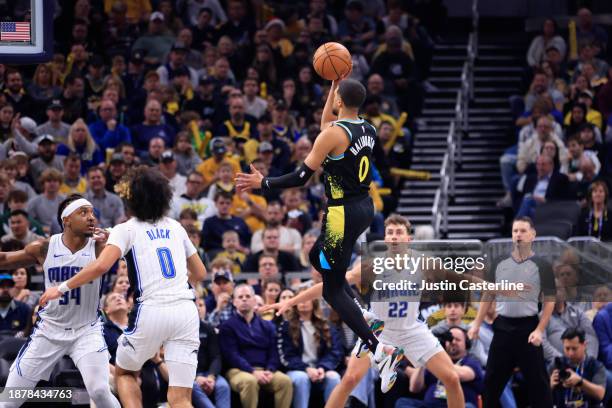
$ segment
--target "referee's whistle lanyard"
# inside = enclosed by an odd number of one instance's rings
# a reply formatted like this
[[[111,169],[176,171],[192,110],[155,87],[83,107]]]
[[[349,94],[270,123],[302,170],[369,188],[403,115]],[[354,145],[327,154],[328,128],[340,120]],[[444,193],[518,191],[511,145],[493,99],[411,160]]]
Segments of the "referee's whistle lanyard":
[[[574,395],[574,390],[575,386],[565,390],[565,407],[578,407],[583,406],[584,403],[582,397],[582,392],[576,392],[576,395]],[[575,371],[579,377],[583,378],[585,358],[578,366]],[[580,404],[575,404],[579,401],[574,401],[574,397],[580,397]]]

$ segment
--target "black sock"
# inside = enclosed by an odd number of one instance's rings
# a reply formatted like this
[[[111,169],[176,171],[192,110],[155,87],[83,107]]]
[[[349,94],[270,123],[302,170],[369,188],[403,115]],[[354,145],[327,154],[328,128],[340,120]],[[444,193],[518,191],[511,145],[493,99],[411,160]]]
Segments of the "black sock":
[[[346,323],[353,332],[367,344],[369,350],[374,353],[378,344],[378,341],[370,329],[362,313],[360,306],[356,303],[354,294],[343,274],[337,271],[326,270],[322,273],[323,283],[323,297],[328,303],[338,314],[341,320]]]

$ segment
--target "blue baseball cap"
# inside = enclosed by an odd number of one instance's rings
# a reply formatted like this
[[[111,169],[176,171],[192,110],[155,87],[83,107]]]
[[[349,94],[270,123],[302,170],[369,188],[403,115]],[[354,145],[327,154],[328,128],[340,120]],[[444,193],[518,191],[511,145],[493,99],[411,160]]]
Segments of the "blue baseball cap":
[[[218,279],[224,279],[230,282],[233,282],[233,276],[230,270],[220,270],[216,272],[215,271],[213,278],[213,282],[217,282]]]

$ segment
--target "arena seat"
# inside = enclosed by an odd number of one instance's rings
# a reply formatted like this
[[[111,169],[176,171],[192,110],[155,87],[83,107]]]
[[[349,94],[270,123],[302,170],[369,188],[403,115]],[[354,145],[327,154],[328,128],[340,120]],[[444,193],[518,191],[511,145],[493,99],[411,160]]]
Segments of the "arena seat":
[[[0,359],[0,387],[3,387],[6,383],[8,376],[11,363],[8,361],[4,359]]]
[[[573,225],[577,224],[580,213],[580,205],[574,200],[565,200],[561,201],[554,201],[541,204],[536,207],[534,219],[534,224],[544,224],[553,221],[567,221]]]
[[[563,240],[567,240],[572,234],[573,224],[567,221],[551,221],[553,220],[543,223],[535,225],[538,236],[542,237],[547,236],[552,236],[557,237]]]
[[[4,359],[11,362],[16,358],[22,346],[26,343],[27,339],[23,338],[18,338],[13,337],[9,338],[5,338],[0,341],[0,359]]]

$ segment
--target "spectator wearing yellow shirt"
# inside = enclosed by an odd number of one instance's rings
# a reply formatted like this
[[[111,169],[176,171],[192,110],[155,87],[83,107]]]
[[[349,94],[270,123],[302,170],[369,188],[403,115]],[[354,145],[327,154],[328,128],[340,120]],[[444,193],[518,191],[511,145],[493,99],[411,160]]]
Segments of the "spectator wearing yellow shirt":
[[[87,182],[85,178],[81,176],[81,162],[80,157],[76,154],[70,153],[64,160],[64,180],[59,189],[59,193],[68,196],[72,194],[84,194],[87,189]]]
[[[215,175],[216,180],[209,188],[207,195],[209,199],[213,200],[218,190],[219,191],[234,192],[235,185],[234,182],[234,174],[235,176],[234,168],[231,162],[227,160],[223,160],[220,164]]]
[[[598,111],[592,108],[593,102],[593,93],[588,90],[583,90],[578,96],[577,103],[583,103],[587,108],[586,121],[596,126],[601,130],[603,126],[602,114]],[[564,119],[564,125],[569,126],[571,122],[571,112],[568,112]]]
[[[239,237],[236,231],[228,230],[223,233],[222,238],[222,246],[224,250],[217,255],[213,263],[220,258],[224,258],[229,260],[232,262],[231,269],[233,276],[241,272],[246,258],[246,254],[240,250]]]
[[[286,28],[285,24],[282,20],[278,18],[274,18],[268,22],[265,26],[265,30],[267,33],[268,41],[273,49],[278,49],[284,59],[288,57],[293,53],[294,48],[292,43],[288,39],[283,37]]]
[[[230,213],[243,218],[251,231],[253,232],[264,227],[264,213],[266,206],[266,200],[261,196],[251,193],[234,194],[235,190],[234,180],[235,172],[231,164],[228,160],[224,160],[220,164],[215,176],[217,181],[210,186],[208,194],[209,198],[214,198],[219,191],[225,191],[233,194],[233,198]]]
[[[240,172],[240,164],[236,159],[227,155],[227,148],[224,140],[220,137],[216,137],[211,140],[211,147],[212,157],[207,159],[197,166],[196,170],[203,176],[205,189],[217,180],[217,172],[222,161],[226,160],[230,162],[233,168],[235,173]]]
[[[381,107],[382,100],[380,96],[376,95],[369,95],[364,102],[364,117],[379,130],[383,122],[387,122],[391,124],[394,130],[389,141],[385,145],[392,146],[397,138],[402,132],[401,127],[396,119],[392,116],[382,112]]]
[[[256,194],[244,192],[240,194],[234,194],[232,205],[230,212],[233,215],[243,218],[251,231],[251,233],[265,227],[264,215],[267,203],[265,198]]]

